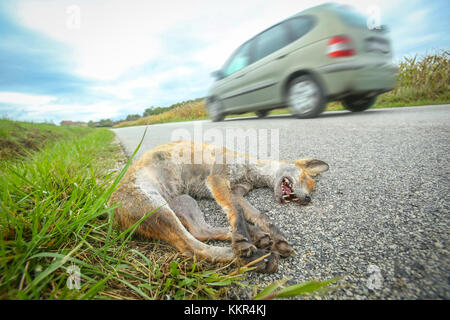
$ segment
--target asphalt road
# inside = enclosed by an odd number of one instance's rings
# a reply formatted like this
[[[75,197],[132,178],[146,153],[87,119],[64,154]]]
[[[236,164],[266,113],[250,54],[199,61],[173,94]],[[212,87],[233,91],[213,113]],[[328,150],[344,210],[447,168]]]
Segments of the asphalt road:
[[[330,170],[319,176],[311,205],[301,207],[294,204],[280,205],[274,200],[273,191],[267,188],[252,191],[246,196],[254,206],[266,212],[287,236],[298,255],[281,260],[278,273],[269,275],[252,273],[246,278],[249,283],[266,283],[286,277],[292,278],[291,283],[314,279],[325,279],[341,276],[340,288],[326,295],[330,299],[450,299],[449,254],[450,170],[450,105],[369,110],[363,113],[337,112],[324,113],[316,119],[300,120],[285,116],[275,116],[264,119],[230,119],[220,123],[204,121],[150,125],[137,158],[154,146],[177,139],[184,134],[199,139],[199,132],[226,136],[227,129],[271,129],[279,134],[279,159],[317,158],[329,163]],[[140,140],[145,127],[129,127],[114,130],[129,156]],[[207,222],[214,225],[227,225],[226,218],[213,200],[200,200],[199,204],[206,216]],[[243,290],[238,297],[249,298]]]

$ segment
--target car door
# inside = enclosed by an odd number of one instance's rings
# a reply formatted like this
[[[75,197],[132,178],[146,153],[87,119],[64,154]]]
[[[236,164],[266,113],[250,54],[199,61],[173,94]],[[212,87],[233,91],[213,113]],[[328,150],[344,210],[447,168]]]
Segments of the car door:
[[[284,59],[287,54],[287,50],[283,50],[291,41],[291,36],[286,22],[282,22],[255,36],[252,48],[251,63],[246,69],[244,82],[242,88],[241,106],[248,110],[254,109],[264,105],[272,105],[279,102],[278,86],[284,67]]]
[[[250,53],[250,49],[252,45],[251,41],[245,43],[239,48],[236,51],[225,64],[221,71],[223,79],[220,79],[221,83],[218,89],[220,99],[226,110],[232,110],[241,105],[242,103],[241,99],[242,97],[240,93],[245,85],[246,68],[249,64],[251,60]]]

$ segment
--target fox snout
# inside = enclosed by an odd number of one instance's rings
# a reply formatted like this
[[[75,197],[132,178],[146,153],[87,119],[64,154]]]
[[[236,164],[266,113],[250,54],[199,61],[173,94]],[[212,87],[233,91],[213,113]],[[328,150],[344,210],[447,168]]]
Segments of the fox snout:
[[[295,202],[301,205],[308,205],[311,201],[311,197],[305,187],[305,186],[294,180],[294,178],[286,176],[282,176],[279,180],[275,187],[275,194],[277,198],[279,203],[283,204],[289,202]]]
[[[300,205],[304,205],[304,206],[309,204],[310,203],[312,199],[310,195],[308,194],[298,194],[297,196],[297,200],[296,202]]]
[[[302,205],[309,204],[311,201],[311,197],[309,195],[305,195],[302,200],[302,197],[300,197],[300,204],[304,204]]]

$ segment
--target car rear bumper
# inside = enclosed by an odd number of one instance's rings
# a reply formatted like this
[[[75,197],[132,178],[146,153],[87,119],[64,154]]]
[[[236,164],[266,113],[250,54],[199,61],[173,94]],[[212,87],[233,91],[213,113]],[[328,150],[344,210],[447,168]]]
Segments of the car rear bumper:
[[[326,65],[318,68],[317,70],[325,86],[325,92],[328,97],[339,97],[342,95],[348,95],[356,93],[369,92],[376,92],[380,93],[392,90],[395,86],[398,69],[396,65],[389,63],[379,63],[367,64],[357,61],[347,61]]]

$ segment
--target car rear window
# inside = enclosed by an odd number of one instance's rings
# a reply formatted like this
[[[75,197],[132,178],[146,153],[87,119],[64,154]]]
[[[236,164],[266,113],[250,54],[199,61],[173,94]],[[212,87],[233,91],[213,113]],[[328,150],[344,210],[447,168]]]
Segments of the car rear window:
[[[279,24],[265,31],[256,37],[256,47],[254,59],[257,61],[289,44],[290,41],[288,31],[284,22]]]
[[[310,17],[305,16],[303,17],[298,17],[287,20],[292,33],[293,39],[293,40],[297,40],[311,30],[314,25],[314,20]]]
[[[345,23],[350,26],[366,28],[367,26],[367,17],[363,15],[363,14],[348,6],[338,5],[334,6],[333,6],[332,10],[337,13],[337,14],[344,22]]]

